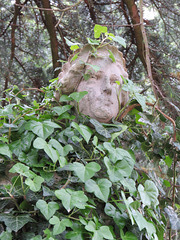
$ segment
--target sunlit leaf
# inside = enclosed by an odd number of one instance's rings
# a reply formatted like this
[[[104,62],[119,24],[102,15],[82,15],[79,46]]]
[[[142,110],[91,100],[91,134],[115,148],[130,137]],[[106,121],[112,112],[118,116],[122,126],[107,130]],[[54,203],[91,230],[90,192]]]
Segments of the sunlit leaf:
[[[81,180],[82,181],[84,182],[88,180],[95,175],[95,173],[99,171],[101,169],[100,165],[94,162],[91,162],[87,164],[84,166],[83,164],[76,162],[75,162],[70,166],[70,170],[73,170],[76,174]]]
[[[90,179],[89,180],[85,182],[85,187],[87,191],[91,193],[93,192],[97,198],[101,199],[102,201],[107,202],[109,196],[110,190],[110,186],[111,188],[112,184],[108,179],[104,179],[103,178],[99,179],[99,180],[95,182],[94,180]]]
[[[52,202],[46,203],[43,199],[42,201],[41,199],[37,201],[36,206],[39,210],[40,209],[41,212],[47,220],[49,220],[59,208],[59,206],[56,202]]]
[[[87,143],[88,143],[91,137],[93,132],[92,131],[88,126],[81,124],[78,125],[76,122],[72,122],[71,126],[77,130],[82,136]]]
[[[6,144],[0,144],[0,154],[8,156],[10,158],[12,158],[12,154],[11,150],[10,150],[8,145]]]
[[[37,122],[39,121],[37,121],[32,120],[28,122],[26,126],[26,129],[33,132],[35,134],[44,139],[45,139],[51,135],[54,131],[55,128],[62,128],[59,125],[53,122],[49,121]]]
[[[41,185],[44,181],[44,179],[42,177],[38,176],[37,176],[32,180],[29,178],[28,177],[25,181],[25,184],[28,185],[33,192],[37,192],[41,189]]]
[[[158,190],[154,183],[150,180],[146,180],[144,184],[144,188],[141,184],[138,186],[138,190],[140,194],[141,199],[143,203],[143,204],[148,206],[152,205],[156,206],[159,203],[158,198],[158,194],[159,196]]]
[[[87,196],[85,195],[83,191],[74,191],[70,189],[63,189],[59,190],[56,190],[55,193],[56,197],[61,200],[64,207],[68,212],[74,207],[76,207],[80,209],[85,209],[86,203],[88,200]]]

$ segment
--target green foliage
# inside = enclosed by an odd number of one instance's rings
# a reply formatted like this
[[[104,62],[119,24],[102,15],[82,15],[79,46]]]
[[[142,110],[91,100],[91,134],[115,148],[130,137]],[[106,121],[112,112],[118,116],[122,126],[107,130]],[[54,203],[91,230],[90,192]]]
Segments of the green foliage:
[[[60,98],[61,106],[55,106],[49,97],[50,87],[44,88],[46,98],[40,103],[35,103],[31,106],[25,107],[15,104],[8,105],[0,110],[0,155],[1,163],[0,172],[1,176],[7,175],[8,183],[1,181],[1,209],[0,220],[4,225],[3,231],[0,235],[0,239],[24,239],[24,233],[28,234],[25,239],[38,240],[68,239],[77,240],[93,239],[95,240],[112,239],[135,240],[140,239],[161,240],[169,227],[175,231],[179,231],[179,222],[178,211],[179,201],[169,190],[171,186],[175,189],[176,176],[179,170],[174,170],[179,158],[179,143],[170,141],[172,132],[167,132],[168,124],[165,130],[158,128],[159,120],[157,113],[145,106],[146,97],[139,94],[139,89],[129,81],[125,81],[125,88],[132,92],[131,105],[135,99],[143,107],[132,110],[128,115],[123,123],[115,122],[107,125],[81,115],[73,116],[73,107],[68,103],[74,100],[78,103],[88,92],[73,93],[68,96],[64,95]],[[170,198],[178,210],[170,207]],[[157,171],[161,167],[165,174]],[[100,31],[106,31],[97,29],[97,37]],[[152,170],[152,161],[155,166]]]

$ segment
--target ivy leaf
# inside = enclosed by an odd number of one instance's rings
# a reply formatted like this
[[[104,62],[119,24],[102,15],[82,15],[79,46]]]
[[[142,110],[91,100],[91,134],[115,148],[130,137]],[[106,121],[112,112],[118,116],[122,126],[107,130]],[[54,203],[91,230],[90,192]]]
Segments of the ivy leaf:
[[[172,158],[171,158],[168,156],[166,156],[164,160],[167,166],[170,168],[172,164]]]
[[[57,140],[53,139],[52,138],[49,142],[50,145],[52,146],[59,152],[60,156],[64,157],[68,155],[70,151],[73,151],[73,147],[69,144],[68,144],[63,147],[62,146]]]
[[[84,240],[83,234],[84,228],[83,230],[82,225],[78,225],[77,223],[73,223],[73,226],[71,227],[73,231],[68,232],[65,236],[67,238],[65,239],[78,240]]]
[[[151,205],[157,206],[159,202],[158,199],[158,190],[154,183],[150,180],[146,180],[144,184],[144,188],[141,184],[138,186],[138,190],[140,194],[141,199],[144,205],[150,206]]]
[[[3,214],[1,213],[0,217],[0,221],[3,221],[5,223],[6,227],[7,227],[12,231],[18,232],[18,230],[20,230],[23,226],[29,222],[36,222],[27,214],[25,214],[14,216],[10,214]]]
[[[144,111],[145,111],[147,107],[146,106],[146,97],[142,95],[141,94],[134,91],[134,97],[138,102],[141,106],[143,110]]]
[[[55,193],[56,197],[61,200],[64,207],[68,212],[74,207],[76,207],[80,209],[85,209],[86,203],[88,200],[87,196],[85,195],[83,191],[74,191],[70,189],[63,189],[59,190],[56,190]]]
[[[120,229],[123,229],[126,224],[126,222],[127,222],[129,218],[128,219],[127,214],[123,213],[121,215],[120,211],[115,208],[112,204],[108,203],[106,203],[106,205],[104,209],[104,211],[106,214],[107,215],[113,218],[114,221]]]
[[[71,164],[70,169],[71,170],[75,171],[76,175],[79,177],[82,182],[84,182],[88,180],[95,175],[95,173],[99,171],[101,169],[100,165],[94,162],[87,163],[85,167],[83,164],[77,162],[73,162],[75,163]]]
[[[105,202],[107,202],[109,196],[110,190],[111,185],[112,187],[112,183],[107,179],[102,179],[104,178],[100,179],[96,182],[94,180],[90,179],[89,180],[85,182],[85,187],[88,192],[96,194],[95,195],[95,196]]]
[[[87,143],[87,145],[92,135],[92,133],[93,133],[91,129],[85,125],[81,124],[79,126],[76,122],[72,122],[71,126],[74,128],[80,133]]]
[[[103,33],[107,33],[107,27],[104,27],[100,25],[96,24],[94,28],[94,38],[99,38],[102,32]]]
[[[27,131],[28,130],[31,131],[35,134],[44,139],[45,139],[51,135],[54,131],[55,128],[62,128],[59,125],[53,122],[49,121],[38,122],[33,120],[32,120],[28,122],[25,127]]]
[[[134,166],[135,162],[131,155],[130,156],[129,152],[121,148],[114,148],[110,142],[104,142],[103,144],[104,148],[108,150],[109,154],[110,155],[108,155],[110,159],[111,159],[113,163],[115,163],[119,160],[125,160],[129,163],[130,167],[131,165]]]
[[[92,64],[87,63],[85,64],[89,66],[96,72],[98,72],[100,69],[100,67],[96,65],[92,65]]]
[[[107,167],[107,171],[110,179],[112,182],[116,182],[120,181],[125,177],[129,177],[131,174],[133,169],[133,165],[131,165],[128,163],[129,162],[125,160],[119,161],[116,162],[118,163],[112,164],[108,157],[105,157],[104,160],[105,166]]]
[[[103,127],[102,124],[95,119],[90,119],[91,124],[93,124],[96,130],[100,135],[105,137],[106,138],[111,138],[111,135],[106,128]]]
[[[52,216],[53,216],[56,211],[57,210],[59,209],[59,205],[55,202],[51,202],[47,203],[43,200],[42,201],[41,199],[37,201],[36,206],[39,210],[40,209],[41,212],[48,221]]]
[[[29,167],[21,163],[18,163],[14,165],[9,171],[9,172],[14,173],[19,173],[19,174],[28,178],[32,178],[31,179],[36,177],[37,175],[30,170],[29,171]]]
[[[134,180],[132,179],[127,178],[123,178],[121,181],[121,183],[124,187],[124,188],[128,189],[130,193],[134,195],[136,192],[136,185]]]
[[[156,234],[156,229],[152,222],[148,222],[138,210],[136,210],[132,209],[132,213],[135,220],[138,226],[140,231],[145,228],[146,228],[146,230],[150,239],[151,239],[152,235]]]
[[[57,216],[53,216],[49,221],[50,224],[54,225],[53,230],[53,235],[57,235],[61,233],[66,230],[66,227],[70,227],[72,226],[72,222],[68,219],[62,219],[60,222],[60,220]]]
[[[84,96],[88,94],[88,92],[86,91],[82,91],[80,92],[74,92],[69,95],[69,97],[76,101],[77,102],[79,102]]]
[[[36,149],[32,148],[30,152],[26,153],[22,152],[19,154],[18,159],[20,162],[24,163],[29,166],[31,167],[35,167],[39,165],[38,158],[38,151]]]
[[[115,139],[119,136],[125,131],[126,131],[127,127],[126,125],[121,125],[119,126],[123,129],[120,131],[116,132],[112,134],[111,138],[111,142],[115,141],[113,140]]]
[[[117,42],[125,48],[126,48],[126,44],[125,41],[122,37],[116,36],[111,36],[112,39],[116,42]]]
[[[12,240],[12,234],[10,232],[4,231],[0,234],[0,239],[3,240]]]
[[[10,150],[8,145],[6,144],[0,144],[0,153],[1,155],[5,155],[9,157],[10,158],[12,158],[12,154],[11,150]]]
[[[127,232],[124,234],[122,229],[120,229],[121,239],[124,240],[138,240],[138,238],[131,232]]]
[[[38,137],[34,140],[33,144],[34,148],[40,149],[44,149],[44,150],[49,157],[50,157],[54,164],[55,163],[56,163],[59,158],[59,156],[56,150],[52,148],[54,147],[51,146],[51,144],[49,144],[43,139],[39,137]]]
[[[85,227],[86,230],[90,232],[91,232],[95,233],[93,234],[93,238],[91,239],[96,240],[103,240],[103,238],[111,240],[111,239],[113,240],[114,238],[108,226],[102,226],[98,229],[96,229],[96,225],[93,221],[89,221],[87,225]]]
[[[66,106],[53,107],[52,110],[56,112],[59,116],[71,109],[73,107],[70,105],[64,105]]]
[[[113,61],[111,62],[116,62],[115,58],[113,54],[110,50],[107,51],[110,53],[109,58]]]
[[[38,176],[37,176],[32,180],[29,178],[28,177],[25,181],[25,184],[28,185],[33,192],[37,192],[41,189],[41,185],[44,181],[44,179],[42,177]]]
[[[100,40],[96,40],[89,38],[87,38],[87,40],[90,45],[94,45],[98,46],[100,44]]]

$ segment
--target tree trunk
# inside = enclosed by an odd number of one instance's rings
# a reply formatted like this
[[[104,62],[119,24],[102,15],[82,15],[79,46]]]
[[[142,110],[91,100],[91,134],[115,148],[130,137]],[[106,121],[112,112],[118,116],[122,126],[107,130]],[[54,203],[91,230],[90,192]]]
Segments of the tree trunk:
[[[53,67],[54,70],[59,67],[60,67],[60,63],[58,62],[59,58],[58,51],[58,42],[56,34],[55,23],[53,21],[53,11],[47,10],[49,11],[44,11],[45,18],[45,22],[50,38],[51,51],[52,55]],[[41,0],[43,7],[44,8],[49,9],[51,8],[50,1],[48,0]],[[58,70],[54,72],[54,76],[57,77],[59,72]]]

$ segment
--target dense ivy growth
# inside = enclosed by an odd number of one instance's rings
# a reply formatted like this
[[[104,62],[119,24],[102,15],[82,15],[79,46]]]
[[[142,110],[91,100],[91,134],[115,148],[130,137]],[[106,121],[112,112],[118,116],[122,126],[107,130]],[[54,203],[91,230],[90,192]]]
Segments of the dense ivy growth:
[[[58,103],[53,101],[54,89],[57,79],[53,79],[48,87],[41,89],[43,99],[40,103],[33,101],[32,105],[21,105],[21,101],[27,96],[22,91],[16,92],[16,88],[7,91],[7,105],[0,109],[0,172],[1,176],[0,219],[2,232],[0,238],[8,240],[12,239],[45,240],[65,239],[80,240],[91,239],[95,240],[108,239],[134,240],[139,239],[169,239],[174,235],[177,239],[180,226],[180,220],[178,214],[180,207],[178,187],[180,180],[178,176],[178,161],[180,153],[180,138],[176,129],[171,126],[169,118],[159,110],[157,106],[152,104],[150,96],[140,94],[141,90],[129,80],[125,81],[124,88],[130,92],[130,106],[137,105],[123,118],[123,122],[114,121],[110,124],[103,124],[94,119],[73,113],[77,112],[71,104],[72,99],[78,103],[87,92],[73,93],[68,96],[62,95]],[[177,118],[176,124],[178,128],[179,123]],[[113,60],[111,53],[109,57]]]

